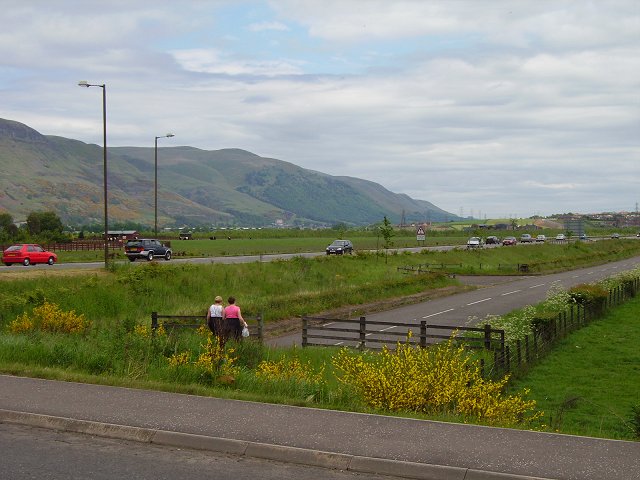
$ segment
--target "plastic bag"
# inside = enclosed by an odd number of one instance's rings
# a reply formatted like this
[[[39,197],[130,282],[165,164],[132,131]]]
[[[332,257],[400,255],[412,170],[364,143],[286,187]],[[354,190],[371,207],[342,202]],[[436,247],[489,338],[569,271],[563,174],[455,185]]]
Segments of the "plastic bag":
[[[242,337],[249,337],[250,333],[248,327],[244,326],[242,330]]]

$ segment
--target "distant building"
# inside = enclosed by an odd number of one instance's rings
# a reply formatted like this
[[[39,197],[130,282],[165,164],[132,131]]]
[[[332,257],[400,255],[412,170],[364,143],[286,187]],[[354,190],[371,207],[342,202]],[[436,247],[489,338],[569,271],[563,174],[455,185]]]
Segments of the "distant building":
[[[135,240],[139,238],[139,232],[132,230],[108,230],[108,241],[123,240]]]

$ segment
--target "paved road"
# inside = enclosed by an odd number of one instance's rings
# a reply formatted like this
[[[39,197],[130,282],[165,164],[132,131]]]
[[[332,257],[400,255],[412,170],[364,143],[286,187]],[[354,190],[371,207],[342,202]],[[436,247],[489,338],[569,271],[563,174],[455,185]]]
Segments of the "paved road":
[[[24,378],[0,375],[0,422],[36,422],[39,426],[64,427],[51,416],[103,423],[103,428],[92,428],[91,433],[115,434],[123,426],[138,427],[146,432],[181,432],[177,439],[201,449],[221,443],[210,439],[230,439],[225,447],[241,446],[245,456],[272,455],[266,458],[305,463],[308,459],[337,461],[339,465],[367,465],[377,473],[388,473],[390,468],[395,475],[423,472],[425,478],[436,480],[516,480],[515,475],[564,480],[631,480],[640,472],[640,442],[628,442],[487,427],[239,401],[162,392]],[[67,428],[83,427],[77,422],[65,422]],[[5,430],[5,423],[0,423],[0,430]],[[23,416],[11,412],[27,412]],[[318,452],[331,452],[333,456]]]
[[[640,266],[640,257],[636,257],[598,266],[541,276],[509,277],[493,277],[488,279],[488,284],[476,290],[397,308],[390,311],[371,314],[365,317],[370,321],[413,323],[417,326],[421,320],[427,320],[427,324],[458,326],[470,326],[489,315],[502,315],[527,305],[534,305],[544,300],[550,287],[555,284],[568,288],[578,284],[594,282]],[[270,341],[273,345],[286,346],[301,343],[301,333],[296,333],[277,338]],[[347,325],[339,322],[327,322],[333,327],[339,328]],[[379,330],[394,331],[400,330],[392,327],[380,327]],[[346,344],[341,341],[324,341],[336,345]],[[395,343],[400,337],[390,337]],[[321,339],[313,342],[322,343]],[[469,281],[477,280],[470,277]]]
[[[172,447],[129,441],[13,424],[1,424],[0,429],[0,450],[2,454],[0,465],[0,478],[7,480],[102,480],[125,479],[148,480],[315,480],[319,479],[336,480],[355,480],[359,479],[386,480],[393,478],[388,476],[355,473],[310,466],[285,463],[208,451]]]

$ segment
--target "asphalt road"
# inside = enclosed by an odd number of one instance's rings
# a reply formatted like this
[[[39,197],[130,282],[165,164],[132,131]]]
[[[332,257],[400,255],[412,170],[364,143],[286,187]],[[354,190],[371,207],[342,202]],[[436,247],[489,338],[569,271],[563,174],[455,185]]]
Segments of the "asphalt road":
[[[213,479],[226,480],[314,480],[318,479],[337,480],[373,479],[381,480],[394,478],[387,476],[355,473],[316,467],[284,463],[255,458],[224,454],[217,452],[175,448],[144,443],[120,440],[15,424],[0,424],[0,450],[2,454],[0,465],[0,478],[8,480],[87,480],[135,479],[140,480],[209,480]]]
[[[368,321],[412,323],[418,326],[421,320],[427,320],[428,324],[452,326],[473,326],[488,315],[502,315],[527,305],[534,305],[544,300],[551,286],[557,284],[565,288],[584,283],[591,283],[623,271],[632,269],[640,265],[640,257],[636,257],[598,266],[541,276],[509,277],[489,277],[488,284],[476,290],[398,308],[390,311],[366,315]],[[301,333],[296,333],[271,340],[271,344],[283,346],[301,343]],[[337,321],[324,323],[336,328],[348,326]],[[350,344],[348,342],[336,341],[323,341],[334,345]],[[380,328],[389,331],[398,331],[398,328],[385,326]],[[478,281],[478,278],[462,277],[462,281]],[[394,342],[402,337],[389,337]],[[322,340],[314,340],[314,343],[323,343]]]

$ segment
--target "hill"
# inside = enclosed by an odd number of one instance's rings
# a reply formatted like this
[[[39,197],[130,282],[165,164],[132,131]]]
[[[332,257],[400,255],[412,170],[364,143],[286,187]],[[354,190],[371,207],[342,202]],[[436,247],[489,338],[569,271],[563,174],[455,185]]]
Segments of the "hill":
[[[240,149],[226,149],[210,151],[183,146],[159,148],[158,191],[158,221],[161,226],[184,225],[268,225],[279,219],[296,224],[334,224],[363,225],[380,221],[385,215],[393,222],[399,222],[404,212],[406,222],[443,221],[458,218],[427,201],[413,199],[406,195],[393,193],[376,183],[357,178],[334,176],[302,168],[291,163],[275,159],[262,157]],[[18,221],[33,211],[54,210],[66,223],[87,224],[102,222],[103,196],[103,154],[101,146],[61,137],[44,135],[21,123],[0,118],[0,168],[4,173],[0,179],[0,211],[7,211]],[[110,222],[130,222],[152,225],[154,216],[154,149],[150,147],[108,147],[108,189]]]

